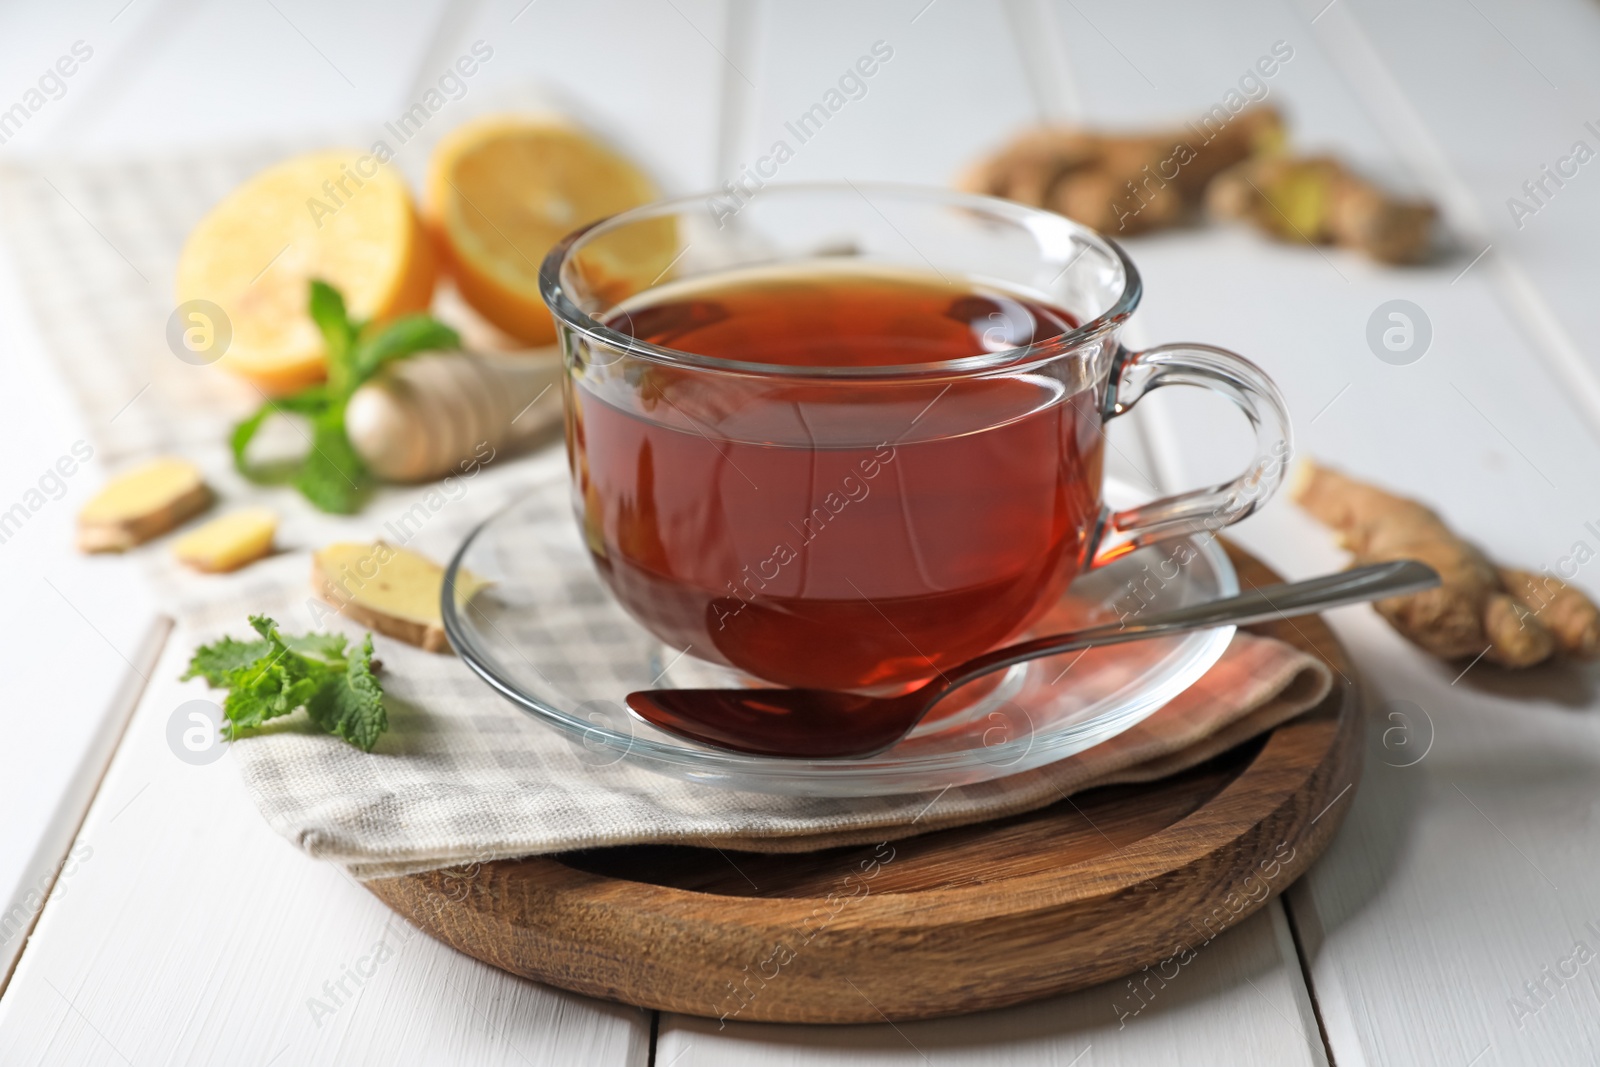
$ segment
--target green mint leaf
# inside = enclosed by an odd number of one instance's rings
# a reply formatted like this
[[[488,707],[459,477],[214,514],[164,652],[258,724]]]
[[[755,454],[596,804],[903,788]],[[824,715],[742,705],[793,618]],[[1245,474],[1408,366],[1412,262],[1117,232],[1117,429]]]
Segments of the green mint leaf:
[[[308,633],[297,637],[291,636],[282,638],[286,645],[294,652],[304,656],[313,657],[329,664],[336,665],[343,663],[346,658],[347,639],[342,635],[334,633]]]
[[[236,740],[245,731],[262,725],[268,720],[288,715],[311,699],[322,685],[321,679],[312,678],[293,678],[291,669],[280,662],[264,668],[249,677],[233,682],[224,704],[224,734],[228,740]]]
[[[273,406],[284,412],[292,412],[313,417],[320,415],[332,405],[332,400],[326,385],[318,383],[307,387],[296,393],[269,401],[269,406]]]
[[[260,638],[249,642],[228,638],[197,649],[183,678],[203,677],[213,686],[230,690],[224,702],[224,736],[231,741],[275,718],[288,715],[304,706],[313,724],[369,752],[388,724],[381,687],[371,669],[373,647],[370,633],[354,654],[348,654],[345,637],[334,634],[311,634],[285,638],[269,616],[251,616],[249,622]]]
[[[326,353],[328,390],[334,396],[347,398],[353,387],[350,383],[352,367],[351,356],[358,332],[356,324],[351,321],[343,298],[337,289],[320,280],[313,279],[310,284],[308,307],[310,316],[323,335]]]
[[[369,753],[382,732],[387,729],[387,718],[380,685],[370,670],[373,645],[370,634],[352,656],[345,671],[331,675],[306,704],[308,715],[325,731],[336,735]]]
[[[387,363],[426,351],[460,349],[460,336],[455,330],[428,315],[417,314],[400,318],[388,324],[369,337],[361,338],[354,351],[352,390],[370,378]]]
[[[344,428],[343,413],[342,409],[327,411],[314,422],[312,446],[295,477],[294,484],[313,505],[326,512],[338,514],[353,514],[364,503],[371,486],[371,478],[364,464],[349,442]]]
[[[294,470],[293,466],[282,464],[260,465],[251,463],[248,458],[248,446],[266,420],[274,411],[273,404],[269,401],[256,410],[253,414],[236,425],[231,434],[230,445],[236,470],[250,480],[259,484],[273,484],[288,480]]]
[[[264,640],[250,641],[239,641],[225,636],[219,642],[196,649],[186,672],[181,676],[180,681],[202,676],[213,688],[219,688],[226,684],[226,680],[233,671],[257,662],[270,651],[270,643]]]
[[[271,485],[291,482],[304,462],[304,458],[254,464],[248,457],[249,445],[269,417],[274,414],[291,413],[309,416],[314,420],[324,414],[329,406],[326,387],[316,384],[291,396],[267,401],[250,416],[235,426],[230,439],[230,445],[236,470],[256,484]]]
[[[371,489],[372,477],[348,440],[344,422],[345,408],[354,390],[389,363],[424,351],[460,348],[458,332],[426,314],[407,315],[372,332],[351,319],[341,293],[325,281],[311,280],[308,311],[324,338],[327,360],[327,381],[286,397],[268,401],[233,429],[230,442],[236,470],[252,481],[264,485],[291,483],[317,508],[334,514],[350,514],[359,510]],[[248,456],[249,446],[269,416],[277,412],[304,415],[311,420],[311,445],[299,459],[253,464]]]
[[[224,680],[230,692],[224,703],[225,735],[229,740],[236,739],[242,730],[258,726],[271,719],[290,714],[313,696],[333,669],[326,663],[310,660],[292,651],[280,635],[273,620],[264,616],[251,616],[249,622],[263,640],[257,643],[265,646],[255,661],[237,666],[226,673]]]

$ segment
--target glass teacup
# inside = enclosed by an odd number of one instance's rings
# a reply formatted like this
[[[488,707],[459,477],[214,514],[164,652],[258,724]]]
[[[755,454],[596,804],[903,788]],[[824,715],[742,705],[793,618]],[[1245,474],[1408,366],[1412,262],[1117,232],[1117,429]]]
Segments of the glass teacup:
[[[1224,349],[1186,344],[1127,351],[1118,334],[1140,299],[1139,274],[1116,243],[1061,216],[998,200],[933,189],[843,183],[764,188],[736,210],[701,197],[656,203],[584,227],[550,251],[540,275],[565,359],[566,438],[578,520],[595,565],[623,608],[672,648],[774,684],[887,693],[919,682],[1021,634],[1057,601],[1073,578],[1095,563],[1158,538],[1221,528],[1253,512],[1279,485],[1290,453],[1288,419],[1277,389],[1255,365]],[[1102,502],[1104,425],[1152,389],[1172,383],[1202,385],[1234,400],[1255,427],[1256,453],[1245,473],[1230,482],[1113,513]]]

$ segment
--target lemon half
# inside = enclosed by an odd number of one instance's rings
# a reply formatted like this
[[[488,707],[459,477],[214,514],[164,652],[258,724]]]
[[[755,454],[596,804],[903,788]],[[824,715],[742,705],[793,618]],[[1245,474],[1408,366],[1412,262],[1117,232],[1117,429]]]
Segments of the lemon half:
[[[291,391],[325,376],[324,341],[308,313],[309,280],[319,278],[340,289],[352,318],[382,320],[428,307],[435,282],[436,258],[406,185],[392,165],[360,151],[328,151],[292,158],[254,176],[227,196],[191,232],[180,257],[175,285],[178,301],[208,300],[227,314],[232,337],[219,362],[273,394]]]
[[[427,213],[465,302],[499,328],[531,346],[554,341],[553,323],[539,293],[538,270],[544,257],[559,240],[582,225],[658,198],[653,183],[630,162],[558,117],[500,115],[481,118],[456,129],[439,143],[431,158],[427,186]],[[676,252],[675,230],[669,219],[627,228],[618,240],[606,240],[604,270],[609,280],[644,286],[669,266]]]

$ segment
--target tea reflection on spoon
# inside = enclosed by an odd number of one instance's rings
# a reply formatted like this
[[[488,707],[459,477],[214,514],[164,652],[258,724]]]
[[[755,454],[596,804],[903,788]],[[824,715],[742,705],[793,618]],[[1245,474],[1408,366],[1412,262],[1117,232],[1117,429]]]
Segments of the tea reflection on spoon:
[[[763,756],[814,759],[870,757],[891,747],[908,734],[938,702],[954,690],[985,675],[1034,658],[1226,625],[1240,625],[1313,613],[1343,605],[1398,596],[1439,585],[1439,574],[1418,561],[1397,561],[1364,566],[1308,580],[1256,588],[1235,596],[1177,608],[1149,616],[1138,624],[1110,624],[1035,639],[1004,647],[966,662],[910,692],[890,698],[818,689],[659,689],[630,693],[625,700],[634,713],[658,728],[713,747]]]

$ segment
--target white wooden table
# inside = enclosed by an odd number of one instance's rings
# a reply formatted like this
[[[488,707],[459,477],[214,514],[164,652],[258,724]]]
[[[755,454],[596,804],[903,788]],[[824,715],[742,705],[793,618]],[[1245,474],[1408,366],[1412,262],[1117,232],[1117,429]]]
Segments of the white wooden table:
[[[1600,163],[1588,164],[1517,224],[1505,202],[1581,140],[1600,149],[1600,9],[1586,0],[1309,0],[1215,4],[1051,0],[776,3],[727,0],[424,0],[358,7],[299,0],[101,0],[0,8],[0,110],[13,104],[78,40],[94,55],[0,150],[0,159],[55,151],[143,153],[374,124],[400,111],[474,39],[495,49],[472,93],[534,80],[633,152],[675,193],[716,187],[758,156],[879,40],[894,57],[783,169],[783,180],[840,177],[946,183],[959,165],[1021,124],[1044,118],[1130,124],[1193,116],[1221,99],[1278,40],[1294,54],[1266,84],[1303,144],[1329,148],[1441,202],[1460,251],[1440,266],[1393,272],[1339,253],[1272,246],[1248,234],[1208,229],[1129,242],[1146,278],[1142,339],[1211,341],[1257,358],[1285,389],[1303,451],[1430,499],[1493,552],[1533,568],[1557,565],[1600,519]],[[129,561],[79,558],[69,549],[72,514],[102,475],[91,466],[0,547],[4,594],[0,768],[0,1064],[813,1064],[1575,1064],[1600,1062],[1600,721],[1595,676],[1507,678],[1479,664],[1463,675],[1420,657],[1360,607],[1334,614],[1373,699],[1368,766],[1334,847],[1285,898],[1225,935],[1138,1015],[1117,1026],[1118,984],[998,1013],[929,1023],[831,1029],[715,1023],[618,1007],[512,979],[415,933],[334,868],[305,858],[265,828],[227,760],[197,768],[174,759],[163,738],[183,657]],[[90,438],[37,339],[9,257],[0,261],[0,510],[15,502],[75,440]],[[1161,395],[1118,438],[1118,463],[1132,479],[1175,488],[1231,472],[1245,453],[1237,418],[1194,397]],[[1282,501],[1238,531],[1244,543],[1288,574],[1306,575],[1341,563],[1327,536]],[[1405,367],[1380,362],[1364,341],[1369,314],[1395,297],[1421,305],[1434,328],[1427,356]],[[332,1016],[314,1016],[307,1003],[381,940],[393,954]],[[1600,591],[1593,565],[1576,580]]]

